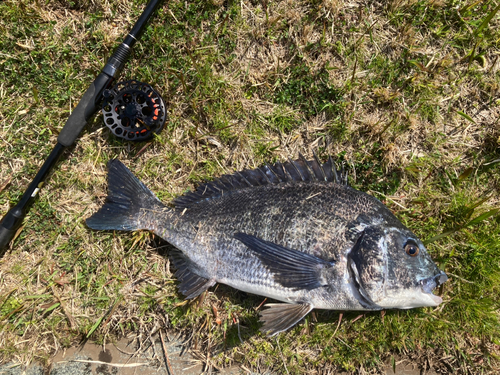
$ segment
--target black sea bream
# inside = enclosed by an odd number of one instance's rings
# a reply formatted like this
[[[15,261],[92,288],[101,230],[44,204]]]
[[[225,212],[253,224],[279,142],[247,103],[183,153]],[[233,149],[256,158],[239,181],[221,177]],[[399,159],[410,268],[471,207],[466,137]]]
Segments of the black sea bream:
[[[317,158],[308,162],[301,156],[299,160],[276,164],[224,176],[176,199],[171,207],[164,205],[118,160],[109,161],[109,194],[103,207],[85,222],[90,228],[100,230],[150,230],[179,249],[171,254],[180,284],[178,290],[188,298],[194,298],[218,282],[246,292],[268,297],[286,303],[270,304],[261,314],[262,330],[272,335],[292,327],[314,308],[340,310],[377,310],[393,308],[405,309],[426,306],[437,306],[443,300],[431,292],[447,280],[447,276],[433,262],[421,241],[408,229],[378,200],[347,185],[346,175],[337,172],[331,159],[322,165]]]

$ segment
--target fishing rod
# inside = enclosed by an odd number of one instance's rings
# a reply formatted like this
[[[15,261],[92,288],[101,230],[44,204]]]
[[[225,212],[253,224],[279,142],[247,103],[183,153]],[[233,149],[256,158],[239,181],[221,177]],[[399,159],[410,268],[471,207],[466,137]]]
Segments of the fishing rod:
[[[146,112],[148,108],[144,108],[144,102],[155,102],[154,94],[137,81],[129,81],[126,93],[116,92],[110,86],[121,72],[131,52],[132,48],[145,30],[149,20],[162,0],[150,0],[139,18],[131,30],[109,59],[100,73],[83,95],[81,100],[71,114],[58,136],[57,143],[19,201],[3,218],[0,223],[0,258],[5,252],[8,245],[21,225],[31,205],[35,199],[46,177],[54,167],[64,150],[73,145],[90,118],[97,112],[103,99],[105,99],[107,108],[114,106],[122,111],[125,120],[135,119],[138,115],[138,111]],[[114,123],[116,119],[111,117],[105,120],[105,124],[114,126],[113,133],[123,137],[123,130]],[[150,114],[152,118],[158,117],[158,109],[153,108]],[[126,132],[129,138],[133,138],[137,132]],[[148,124],[144,124],[143,128],[149,129]],[[138,100],[143,95],[146,99]],[[135,139],[140,141],[140,136]]]

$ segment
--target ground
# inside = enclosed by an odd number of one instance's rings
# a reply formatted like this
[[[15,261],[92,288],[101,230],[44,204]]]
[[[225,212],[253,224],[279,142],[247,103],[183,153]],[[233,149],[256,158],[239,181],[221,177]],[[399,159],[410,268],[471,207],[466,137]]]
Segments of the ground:
[[[498,1],[446,0],[397,0],[385,2],[337,0],[271,1],[170,1],[162,3],[119,78],[150,83],[161,93],[169,109],[164,130],[149,142],[131,143],[114,139],[98,113],[51,173],[13,243],[0,261],[0,362],[51,366],[55,355],[87,339],[104,346],[130,335],[145,337],[159,329],[183,335],[206,369],[239,365],[256,372],[297,373],[382,372],[386,365],[408,360],[423,369],[444,373],[498,373],[500,366],[500,267],[498,253],[500,249],[500,33]],[[170,246],[148,233],[94,232],[84,222],[103,202],[106,195],[106,161],[119,157],[165,204],[207,179],[303,154],[310,159],[314,150],[323,161],[329,154],[349,171],[349,184],[382,200],[395,215],[424,241],[432,257],[451,278],[440,291],[444,302],[437,308],[357,314],[337,312],[318,311],[275,340],[259,334],[258,311],[263,299],[220,285],[194,301],[186,303],[176,289],[176,281],[168,257]],[[104,0],[5,0],[0,5],[0,215],[16,203],[51,150],[63,125],[83,94],[143,10],[146,1]]]

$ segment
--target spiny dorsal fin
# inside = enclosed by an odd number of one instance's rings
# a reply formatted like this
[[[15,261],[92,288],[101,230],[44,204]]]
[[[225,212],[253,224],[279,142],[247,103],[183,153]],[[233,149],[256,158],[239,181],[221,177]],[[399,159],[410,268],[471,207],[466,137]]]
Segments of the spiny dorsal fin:
[[[309,161],[300,153],[298,160],[289,160],[284,163],[277,162],[273,165],[265,165],[259,168],[251,170],[246,170],[229,175],[225,175],[213,181],[204,183],[197,188],[195,192],[190,192],[174,200],[175,207],[180,208],[189,208],[194,204],[205,200],[219,197],[226,193],[249,187],[283,183],[288,182],[302,182],[319,181],[330,182],[347,185],[347,174],[343,169],[338,172],[331,157],[322,165],[314,152],[314,159]]]

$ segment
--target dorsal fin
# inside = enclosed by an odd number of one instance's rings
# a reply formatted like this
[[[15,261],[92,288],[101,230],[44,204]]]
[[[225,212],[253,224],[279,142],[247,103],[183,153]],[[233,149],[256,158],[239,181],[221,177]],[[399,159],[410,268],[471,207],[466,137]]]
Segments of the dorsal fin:
[[[290,160],[284,163],[277,162],[273,165],[265,165],[259,168],[251,170],[245,170],[229,175],[224,175],[213,181],[203,183],[193,192],[189,192],[173,201],[176,208],[189,208],[194,204],[205,200],[219,197],[229,192],[239,190],[244,188],[289,182],[301,182],[320,181],[329,182],[347,185],[347,174],[342,166],[341,171],[337,171],[335,164],[330,156],[326,162],[322,164],[314,153],[314,159],[309,161],[301,154],[299,154],[299,159],[294,161]]]

